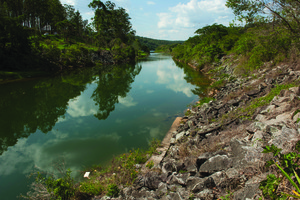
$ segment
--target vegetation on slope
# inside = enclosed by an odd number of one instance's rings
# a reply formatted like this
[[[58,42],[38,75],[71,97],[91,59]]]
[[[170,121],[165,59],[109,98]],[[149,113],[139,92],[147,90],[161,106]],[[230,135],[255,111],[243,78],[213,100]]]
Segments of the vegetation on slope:
[[[295,61],[299,52],[300,45],[299,40],[299,30],[300,19],[299,15],[300,3],[297,1],[273,1],[269,3],[262,1],[250,1],[228,0],[226,5],[234,11],[240,21],[247,23],[244,27],[236,24],[232,24],[228,27],[218,24],[209,25],[199,29],[195,32],[196,36],[189,38],[184,44],[176,46],[172,51],[174,58],[183,62],[192,64],[200,69],[218,62],[223,55],[230,54],[234,54],[240,56],[239,73],[246,74],[261,67],[264,62],[273,61],[273,64],[285,61]],[[270,12],[265,13],[266,9]]]

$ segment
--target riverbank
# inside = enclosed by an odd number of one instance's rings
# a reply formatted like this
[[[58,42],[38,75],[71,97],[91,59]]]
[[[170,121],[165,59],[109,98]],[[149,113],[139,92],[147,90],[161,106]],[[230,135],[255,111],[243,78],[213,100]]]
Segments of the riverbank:
[[[262,190],[268,187],[258,188],[271,172],[284,179],[274,187],[273,194],[284,192],[292,194],[286,187],[292,188],[291,184],[285,180],[275,167],[267,168],[266,163],[273,155],[262,153],[265,147],[273,145],[282,149],[282,154],[294,151],[296,143],[300,139],[299,130],[300,115],[299,110],[300,102],[299,98],[300,94],[299,82],[300,72],[296,65],[284,64],[274,66],[270,63],[266,63],[262,70],[255,71],[248,77],[238,76],[234,59],[229,56],[222,60],[218,66],[214,66],[214,70],[205,69],[206,73],[210,74],[215,81],[212,85],[209,95],[215,100],[202,104],[196,105],[182,120],[176,130],[172,134],[167,152],[160,162],[153,167],[140,173],[133,186],[121,188],[120,195],[117,199],[217,199],[221,197],[233,199],[258,199],[263,196]],[[93,199],[109,199],[106,197],[96,197]]]

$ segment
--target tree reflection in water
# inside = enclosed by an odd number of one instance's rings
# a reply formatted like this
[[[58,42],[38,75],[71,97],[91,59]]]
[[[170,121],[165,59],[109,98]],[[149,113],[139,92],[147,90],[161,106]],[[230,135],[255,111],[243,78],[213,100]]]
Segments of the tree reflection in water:
[[[0,156],[7,150],[9,146],[14,146],[17,142],[19,138],[26,138],[31,134],[39,130],[45,133],[51,131],[60,118],[64,117],[70,100],[76,98],[85,90],[88,83],[97,82],[97,87],[91,97],[99,107],[96,117],[100,120],[106,119],[114,109],[119,97],[125,97],[131,88],[131,84],[136,76],[141,70],[141,66],[128,65],[124,66],[117,66],[105,72],[100,68],[81,69],[68,75],[62,75],[58,77],[5,84],[0,85],[0,91],[1,95],[0,102],[0,125],[1,129],[0,134]]]

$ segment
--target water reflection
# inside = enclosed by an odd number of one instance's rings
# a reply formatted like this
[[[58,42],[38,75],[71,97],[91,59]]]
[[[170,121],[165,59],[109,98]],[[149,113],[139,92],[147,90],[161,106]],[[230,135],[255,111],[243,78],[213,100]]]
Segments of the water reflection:
[[[130,106],[136,105],[130,97],[126,99],[126,94],[131,90],[130,84],[134,82],[134,77],[140,73],[142,67],[139,65],[135,66],[114,68],[113,70],[108,73],[103,73],[99,72],[99,77],[97,81],[97,87],[93,93],[92,98],[96,103],[95,105],[99,106],[97,113],[93,115],[100,120],[105,120],[109,115],[115,108],[115,104],[121,100],[125,105]]]
[[[184,74],[185,74],[184,78],[186,82],[191,84],[196,87],[190,90],[194,94],[200,96],[198,97],[202,97],[206,95],[206,90],[210,84],[211,82],[211,80],[210,79],[199,72],[197,72],[193,69],[185,64],[178,62],[175,61],[177,67],[178,67],[184,70]]]
[[[19,138],[26,138],[31,134],[39,130],[46,134],[52,130],[56,123],[60,123],[64,121],[67,108],[68,114],[73,118],[93,115],[99,119],[106,119],[115,108],[115,104],[120,102],[128,106],[132,106],[136,104],[131,97],[125,97],[131,88],[130,85],[134,80],[135,76],[139,74],[142,66],[126,65],[113,68],[110,72],[103,73],[101,69],[87,69],[83,71],[78,71],[74,72],[70,75],[64,75],[51,79],[43,79],[31,81],[6,84],[1,85],[0,90],[1,95],[0,104],[0,125],[1,129],[0,136],[0,155],[7,150],[9,146],[14,146],[17,142]],[[85,96],[80,96],[82,92],[86,90],[86,85],[93,83],[97,85],[92,94],[92,99]]]

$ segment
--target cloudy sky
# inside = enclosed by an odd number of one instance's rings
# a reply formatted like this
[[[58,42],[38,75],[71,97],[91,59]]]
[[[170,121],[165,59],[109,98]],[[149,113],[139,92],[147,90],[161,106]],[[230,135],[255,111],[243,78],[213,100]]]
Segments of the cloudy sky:
[[[133,28],[136,32],[136,35],[157,39],[174,40],[187,40],[188,38],[193,36],[195,31],[203,26],[210,25],[214,23],[223,24],[227,26],[234,18],[233,12],[225,6],[226,0],[148,0],[110,0],[113,2],[119,7],[125,8],[129,14]],[[60,0],[64,4],[70,4],[80,11],[84,19],[88,19],[90,21],[94,14],[92,9],[88,8],[88,4],[93,0]],[[105,3],[105,0],[101,1]]]

